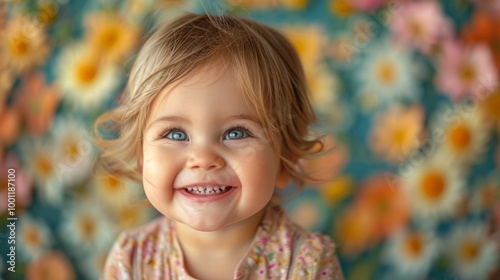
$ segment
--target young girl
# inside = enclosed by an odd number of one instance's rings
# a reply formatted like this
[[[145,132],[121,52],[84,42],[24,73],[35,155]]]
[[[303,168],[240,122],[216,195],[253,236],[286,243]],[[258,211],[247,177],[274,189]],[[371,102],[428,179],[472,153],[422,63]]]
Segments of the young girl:
[[[142,181],[148,201],[165,216],[137,229],[121,233],[109,254],[103,279],[343,279],[333,243],[328,237],[306,231],[289,220],[284,211],[272,198],[275,188],[284,188],[291,179],[300,185],[305,177],[298,164],[299,159],[318,153],[321,139],[310,135],[307,127],[316,120],[307,95],[305,76],[298,57],[291,44],[277,31],[253,21],[228,15],[188,14],[168,24],[160,25],[143,46],[131,71],[124,98],[119,107],[104,114],[96,122],[96,133],[112,124],[120,135],[113,139],[97,136],[97,143],[102,149],[103,160],[113,173]]]

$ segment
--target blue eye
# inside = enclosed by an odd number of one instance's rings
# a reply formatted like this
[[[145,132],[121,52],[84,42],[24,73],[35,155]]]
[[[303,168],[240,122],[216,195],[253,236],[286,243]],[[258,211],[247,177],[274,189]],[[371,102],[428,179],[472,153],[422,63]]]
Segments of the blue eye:
[[[172,130],[165,136],[166,138],[178,141],[183,141],[188,140],[187,134],[179,130]]]
[[[240,139],[248,137],[248,135],[246,131],[242,129],[232,129],[228,131],[224,139],[227,140],[236,139]]]

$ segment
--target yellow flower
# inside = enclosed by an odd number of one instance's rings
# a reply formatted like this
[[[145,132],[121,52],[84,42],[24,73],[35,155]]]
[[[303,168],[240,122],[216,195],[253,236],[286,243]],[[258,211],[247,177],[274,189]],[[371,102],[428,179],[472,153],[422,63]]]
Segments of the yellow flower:
[[[49,45],[47,41],[47,37],[44,29],[36,22],[22,16],[17,16],[10,20],[4,32],[0,36],[0,61],[5,61],[7,67],[17,74],[26,72],[32,68],[40,65],[44,63],[49,54]]]
[[[308,4],[309,1],[307,0],[281,0],[282,6],[283,6],[288,9],[295,10],[301,10],[305,8]]]
[[[352,6],[349,2],[348,0],[331,0],[330,3],[330,9],[333,14],[337,16],[342,18],[347,17],[353,14],[354,10]]]
[[[310,26],[300,26],[283,28],[284,33],[291,42],[297,51],[303,65],[306,73],[314,73],[318,63],[324,58],[325,48],[327,43],[327,39],[319,26],[312,25]]]
[[[114,63],[125,57],[131,53],[138,42],[140,35],[138,27],[131,24],[122,17],[118,15],[100,14],[90,14],[85,18],[87,40],[92,50],[101,55],[105,61]]]
[[[338,177],[338,178],[322,187],[321,189],[322,195],[327,202],[331,205],[333,205],[340,201],[346,197],[352,192],[354,185],[352,177],[348,175],[342,175]]]
[[[396,107],[391,108],[377,119],[370,141],[370,145],[374,152],[392,162],[400,162],[407,156],[410,151],[418,145],[419,139],[422,135],[423,124],[424,120],[424,113],[421,107],[415,105],[408,108]]]
[[[252,9],[269,9],[274,8],[278,6],[281,0],[229,0],[229,3],[234,6],[241,6],[245,8]]]

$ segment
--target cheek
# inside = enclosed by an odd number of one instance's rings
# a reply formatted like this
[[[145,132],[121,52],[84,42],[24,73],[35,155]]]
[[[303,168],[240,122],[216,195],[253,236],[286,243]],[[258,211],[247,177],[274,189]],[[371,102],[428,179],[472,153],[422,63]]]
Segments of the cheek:
[[[153,199],[159,199],[154,195],[158,195],[163,198],[165,194],[171,193],[172,187],[172,182],[177,170],[176,167],[175,157],[169,154],[167,150],[156,147],[145,147],[143,150],[143,165],[142,169],[143,183],[146,194]]]
[[[279,160],[270,147],[266,147],[259,149],[246,149],[251,152],[240,154],[237,161],[233,164],[233,168],[240,177],[248,183],[255,185],[267,186],[274,187],[276,177],[278,173],[280,164]]]

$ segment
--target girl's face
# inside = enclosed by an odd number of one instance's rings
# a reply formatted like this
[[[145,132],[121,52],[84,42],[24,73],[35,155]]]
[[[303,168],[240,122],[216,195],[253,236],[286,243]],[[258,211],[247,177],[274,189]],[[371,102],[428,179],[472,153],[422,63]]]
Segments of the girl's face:
[[[285,186],[287,180],[286,171],[282,171],[279,157],[274,153],[254,112],[247,106],[242,92],[235,79],[227,71],[223,76],[200,72],[173,87],[164,89],[152,104],[151,113],[147,122],[143,144],[142,170],[145,192],[150,202],[163,215],[201,231],[213,231],[244,222],[260,212],[271,199],[275,186]]]

